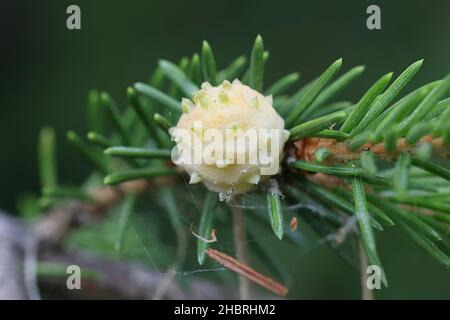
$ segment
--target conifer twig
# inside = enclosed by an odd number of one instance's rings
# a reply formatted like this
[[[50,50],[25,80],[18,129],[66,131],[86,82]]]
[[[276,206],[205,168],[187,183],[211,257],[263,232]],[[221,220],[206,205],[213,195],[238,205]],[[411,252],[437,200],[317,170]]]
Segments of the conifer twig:
[[[242,276],[256,283],[278,295],[282,296],[286,296],[288,289],[282,285],[272,279],[265,276],[246,265],[238,261],[232,257],[224,253],[214,249],[207,249],[206,254],[211,258],[228,268],[236,272]]]
[[[308,161],[314,161],[314,153],[320,148],[326,148],[330,154],[326,160],[327,163],[340,162],[346,162],[360,158],[363,151],[371,151],[377,156],[383,159],[390,160],[395,159],[398,154],[404,152],[411,152],[417,147],[408,143],[405,137],[398,140],[396,149],[391,151],[387,150],[383,143],[377,143],[369,142],[364,144],[357,150],[353,151],[349,150],[347,142],[339,142],[333,139],[323,138],[307,138],[296,141],[294,144],[296,148],[296,156],[300,159]],[[433,138],[430,134],[421,138],[418,144],[423,143],[429,143],[433,148],[433,153],[438,156],[445,158],[450,158],[450,148],[444,146],[443,138]]]

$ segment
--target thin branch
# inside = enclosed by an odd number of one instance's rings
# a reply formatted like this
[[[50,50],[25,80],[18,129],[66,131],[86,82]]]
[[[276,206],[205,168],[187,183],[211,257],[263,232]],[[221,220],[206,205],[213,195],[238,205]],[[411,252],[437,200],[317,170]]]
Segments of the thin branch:
[[[347,236],[350,232],[355,231],[355,227],[357,220],[356,215],[352,215],[352,216],[347,218],[343,225],[337,231],[335,236],[335,240],[338,245],[342,244],[345,240]]]
[[[276,294],[284,297],[287,295],[288,289],[279,283],[272,279],[265,276],[246,265],[240,262],[234,258],[224,253],[214,249],[209,248],[205,251],[208,256],[231,270],[252,281],[267,289],[272,292]]]
[[[338,142],[334,139],[322,138],[306,138],[297,141],[294,143],[295,149],[295,154],[298,159],[309,161],[314,161],[314,153],[320,148],[325,148],[330,152],[330,156],[326,160],[327,163],[340,162],[346,162],[360,158],[362,152],[369,150],[382,159],[391,160],[396,158],[399,153],[404,152],[411,152],[416,149],[416,145],[410,145],[405,138],[402,138],[397,141],[397,147],[394,152],[386,150],[383,143],[377,143],[369,142],[360,147],[358,150],[353,151],[349,150],[347,142]],[[442,138],[433,138],[430,134],[421,138],[417,145],[424,143],[429,143],[433,148],[433,154],[443,158],[450,158],[450,148],[445,146]]]
[[[233,231],[235,244],[238,258],[243,263],[248,265],[249,263],[245,244],[246,242],[245,225],[242,208],[236,207],[232,208],[233,218]],[[251,293],[250,282],[246,278],[241,276],[239,279],[239,288],[240,296],[242,300],[249,300],[251,297]]]
[[[358,242],[358,249],[360,264],[361,289],[362,299],[363,300],[374,300],[373,291],[368,288],[367,283],[367,275],[366,271],[368,267],[368,258],[366,252],[362,243],[359,239]]]

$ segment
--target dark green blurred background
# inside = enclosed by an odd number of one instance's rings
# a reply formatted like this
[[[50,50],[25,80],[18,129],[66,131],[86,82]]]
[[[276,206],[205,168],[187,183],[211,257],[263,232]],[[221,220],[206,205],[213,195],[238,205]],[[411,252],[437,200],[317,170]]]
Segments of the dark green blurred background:
[[[17,196],[23,192],[39,192],[36,165],[36,143],[39,129],[44,125],[54,126],[58,135],[58,156],[61,181],[74,184],[83,180],[89,169],[65,143],[65,133],[69,128],[81,132],[87,128],[84,120],[87,92],[93,88],[107,90],[118,102],[125,103],[125,88],[134,81],[147,80],[158,59],[163,57],[174,61],[199,49],[203,39],[207,39],[213,47],[219,67],[227,65],[230,60],[240,54],[249,52],[255,36],[260,33],[271,55],[266,74],[266,84],[286,73],[297,71],[301,73],[303,83],[318,75],[329,63],[340,57],[344,57],[344,70],[359,64],[365,64],[367,68],[363,79],[346,92],[347,98],[357,99],[369,84],[388,71],[398,72],[415,60],[424,57],[425,63],[409,88],[443,77],[450,69],[450,1],[238,1],[108,1],[104,0],[42,1],[2,1],[1,8],[1,46],[0,169],[0,207],[14,213]],[[450,298],[450,274],[411,243],[396,233],[395,229],[383,234],[379,241],[380,254],[390,278],[390,287],[377,295],[382,298]],[[359,298],[359,275],[349,269],[332,253],[322,246],[303,259],[295,278],[297,291],[294,295],[301,298]],[[70,31],[65,27],[66,9],[69,4],[80,5],[82,13],[82,31]],[[366,28],[366,9],[369,4],[379,4],[382,12],[382,30],[372,32]]]

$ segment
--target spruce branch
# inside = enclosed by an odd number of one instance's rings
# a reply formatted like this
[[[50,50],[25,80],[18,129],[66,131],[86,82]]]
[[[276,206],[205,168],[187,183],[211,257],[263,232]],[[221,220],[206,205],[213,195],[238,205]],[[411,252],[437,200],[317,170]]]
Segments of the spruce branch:
[[[334,139],[324,138],[307,138],[299,140],[294,143],[296,158],[308,161],[314,161],[314,154],[320,149],[326,149],[329,155],[325,161],[330,164],[337,163],[345,163],[354,160],[360,159],[363,153],[367,151],[371,151],[375,155],[381,159],[391,161],[396,159],[401,153],[416,153],[418,145],[424,144],[428,144],[432,146],[433,155],[442,158],[450,158],[450,148],[444,143],[442,138],[434,138],[430,135],[424,135],[415,145],[409,144],[406,138],[397,139],[395,147],[387,149],[384,143],[378,143],[368,142],[359,147],[355,150],[350,150],[347,142],[339,142]]]
[[[251,269],[247,249],[254,250],[266,266],[285,279],[288,271],[277,259],[276,254],[262,244],[247,245],[245,234],[258,235],[262,227],[273,231],[277,239],[298,248],[302,246],[302,230],[291,230],[285,221],[291,214],[309,225],[321,237],[330,239],[327,244],[351,265],[358,258],[343,251],[344,244],[355,240],[358,245],[362,280],[368,263],[378,265],[382,270],[382,281],[386,285],[389,266],[384,270],[378,255],[383,248],[376,245],[376,236],[386,228],[397,228],[445,266],[449,267],[448,233],[450,221],[450,172],[449,168],[450,148],[450,75],[421,86],[403,96],[403,91],[414,82],[414,76],[422,66],[423,60],[415,61],[390,83],[394,74],[387,72],[376,81],[357,99],[335,99],[356,79],[362,76],[365,67],[357,66],[338,76],[344,60],[338,58],[323,73],[301,86],[298,72],[288,73],[266,88],[265,70],[269,56],[261,36],[257,36],[248,56],[240,55],[222,70],[209,42],[203,42],[200,53],[181,57],[178,63],[160,60],[149,81],[135,83],[127,89],[128,104],[122,110],[106,92],[91,91],[88,100],[88,114],[89,130],[86,141],[70,130],[67,135],[68,141],[92,167],[92,174],[83,185],[75,188],[59,185],[56,168],[54,138],[51,129],[43,129],[39,145],[39,163],[42,191],[38,206],[52,209],[68,226],[78,223],[86,216],[101,216],[111,209],[121,206],[116,243],[118,249],[122,249],[127,223],[138,201],[148,200],[159,210],[166,212],[177,241],[177,255],[168,270],[177,270],[190,252],[196,252],[198,262],[203,265],[210,258],[284,296],[286,292],[284,287]],[[278,173],[268,179],[259,176],[245,177],[245,182],[255,185],[252,195],[258,200],[254,208],[246,208],[244,225],[243,208],[233,207],[233,219],[218,219],[218,212],[227,208],[227,203],[217,202],[219,195],[201,186],[195,190],[204,203],[200,206],[176,191],[178,176],[184,178],[182,168],[171,162],[171,149],[177,141],[171,141],[172,128],[178,125],[180,118],[197,104],[207,110],[209,101],[204,99],[208,89],[220,91],[215,97],[224,107],[230,98],[225,91],[235,83],[241,90],[247,83],[252,94],[264,92],[267,96],[261,96],[289,132],[289,137],[280,156],[285,155]],[[239,262],[212,248],[221,240],[208,241],[216,228],[234,229]],[[180,208],[197,206],[199,226],[196,245],[183,229]],[[66,229],[44,219],[38,228],[49,231],[56,242],[63,239]],[[174,280],[174,276],[167,276],[153,297],[162,298]],[[233,199],[236,183],[225,192],[221,192],[219,201]],[[248,297],[248,281],[241,278],[242,297]],[[254,112],[259,105],[257,100],[241,103]],[[190,172],[190,183],[200,182],[204,177]],[[156,192],[147,192],[154,185],[163,190],[161,199]],[[63,215],[67,207],[71,203],[70,215]],[[109,121],[111,129],[107,130],[103,120]],[[215,170],[227,167],[221,162]],[[363,297],[370,298],[364,288]]]

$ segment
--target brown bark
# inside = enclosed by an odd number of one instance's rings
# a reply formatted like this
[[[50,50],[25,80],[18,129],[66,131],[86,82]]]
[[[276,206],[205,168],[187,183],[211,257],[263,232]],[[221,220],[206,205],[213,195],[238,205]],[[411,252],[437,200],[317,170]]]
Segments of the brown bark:
[[[413,152],[416,146],[408,143],[405,138],[399,139],[397,143],[397,147],[395,151],[390,151],[386,150],[383,143],[379,143],[369,142],[365,144],[357,150],[353,151],[349,150],[348,147],[347,142],[338,142],[334,139],[322,138],[307,138],[296,141],[294,144],[295,150],[295,156],[299,159],[310,161],[314,161],[314,153],[321,147],[328,149],[332,155],[325,160],[330,163],[343,162],[347,162],[352,160],[359,159],[363,151],[372,151],[376,156],[388,160],[394,160],[400,152]],[[430,135],[421,138],[418,144],[423,143],[429,143],[432,145],[434,155],[439,157],[446,158],[450,157],[450,147],[444,144],[442,138],[434,138]]]

